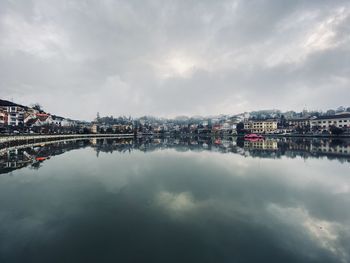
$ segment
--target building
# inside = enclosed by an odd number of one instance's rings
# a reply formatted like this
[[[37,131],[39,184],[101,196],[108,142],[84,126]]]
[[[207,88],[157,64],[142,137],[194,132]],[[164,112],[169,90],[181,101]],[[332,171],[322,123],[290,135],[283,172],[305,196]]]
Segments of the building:
[[[273,132],[277,131],[277,121],[272,119],[267,119],[269,120],[249,120],[244,122],[244,129],[249,131],[253,133],[275,133]]]
[[[37,121],[35,123],[36,126],[50,125],[50,124],[54,123],[54,122],[51,115],[50,114],[42,113],[38,113],[37,115],[36,113]]]
[[[301,127],[301,128],[310,126],[310,120],[311,122],[310,118],[295,118],[293,119],[287,119],[286,122],[287,122],[289,127]]]
[[[99,129],[99,126],[97,124],[93,124],[91,127],[91,133],[95,133],[94,134],[98,133]]]
[[[2,112],[1,117],[2,115],[2,120],[0,120],[0,122],[4,125],[16,126],[23,125],[24,123],[24,115],[26,111],[27,107],[8,101],[4,100],[0,100],[0,111]]]
[[[350,128],[350,113],[341,113],[343,114],[339,114],[327,116],[320,116],[312,120],[311,119],[310,125],[312,130],[323,130],[329,131],[330,127],[334,127],[346,129]]]

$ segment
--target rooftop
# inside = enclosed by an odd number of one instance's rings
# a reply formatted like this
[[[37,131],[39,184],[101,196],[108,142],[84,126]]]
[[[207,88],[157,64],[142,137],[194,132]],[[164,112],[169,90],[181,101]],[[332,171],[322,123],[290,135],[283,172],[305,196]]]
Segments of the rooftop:
[[[324,116],[320,116],[315,119],[316,120],[333,119],[348,118],[350,118],[350,113],[345,113],[341,114],[332,115]]]
[[[4,106],[7,107],[12,106],[16,106],[26,108],[28,107],[22,105],[11,102],[12,101],[2,100],[0,98],[0,106]]]

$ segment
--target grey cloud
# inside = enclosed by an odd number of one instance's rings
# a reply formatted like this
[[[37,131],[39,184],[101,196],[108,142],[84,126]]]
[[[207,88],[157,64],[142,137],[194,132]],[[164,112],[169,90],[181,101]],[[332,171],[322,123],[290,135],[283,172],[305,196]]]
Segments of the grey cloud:
[[[349,47],[350,43],[349,34],[350,4],[346,1],[215,1],[51,1],[33,0],[13,2],[1,1],[0,6],[0,97],[26,104],[40,101],[48,111],[75,118],[92,119],[99,110],[101,114],[116,115],[139,115],[149,114],[165,116],[227,113],[231,113],[262,108],[300,109],[306,105],[311,109],[323,109],[343,104],[348,107],[346,98],[349,93]]]

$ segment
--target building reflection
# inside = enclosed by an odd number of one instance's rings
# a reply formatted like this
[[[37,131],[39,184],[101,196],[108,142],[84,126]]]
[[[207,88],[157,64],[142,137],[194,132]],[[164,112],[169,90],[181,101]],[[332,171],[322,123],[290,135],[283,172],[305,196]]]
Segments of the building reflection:
[[[165,149],[172,149],[178,151],[208,151],[224,153],[232,153],[254,158],[280,158],[284,156],[288,158],[325,158],[342,162],[350,162],[350,139],[333,139],[281,138],[275,139],[271,138],[255,141],[247,141],[242,138],[232,138],[188,137],[172,138],[174,137],[156,138],[152,138],[125,139],[108,138],[100,139],[95,138],[91,139],[71,140],[55,142],[42,142],[38,145],[23,145],[0,149],[0,173],[3,174],[25,167],[29,167],[33,169],[37,169],[41,167],[42,163],[54,156],[59,155],[71,150],[87,147],[91,147],[96,153],[97,158],[101,152],[108,153],[118,152],[123,153],[130,153],[134,151],[150,152]]]

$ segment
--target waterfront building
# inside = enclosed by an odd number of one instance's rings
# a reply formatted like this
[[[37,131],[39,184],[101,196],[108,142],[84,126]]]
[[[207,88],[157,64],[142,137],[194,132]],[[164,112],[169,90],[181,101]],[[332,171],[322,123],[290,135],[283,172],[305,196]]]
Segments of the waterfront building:
[[[91,127],[91,133],[95,133],[94,134],[98,133],[99,127],[97,124],[93,124]]]
[[[249,120],[244,122],[244,129],[249,131],[253,133],[275,133],[273,132],[277,131],[277,121],[273,119],[269,119],[267,120]]]
[[[295,118],[291,119],[287,119],[286,122],[287,122],[289,127],[300,127],[302,128],[310,126],[310,124],[311,118]]]
[[[310,125],[312,130],[324,130],[328,131],[331,127],[343,128],[348,129],[350,128],[350,113],[341,113],[343,114],[339,114],[327,116],[320,116],[312,120],[311,119]]]
[[[4,125],[16,126],[23,125],[24,123],[24,116],[26,109],[26,107],[15,103],[9,102],[11,101],[0,100],[0,111],[4,113],[1,114],[2,118],[1,122]]]

